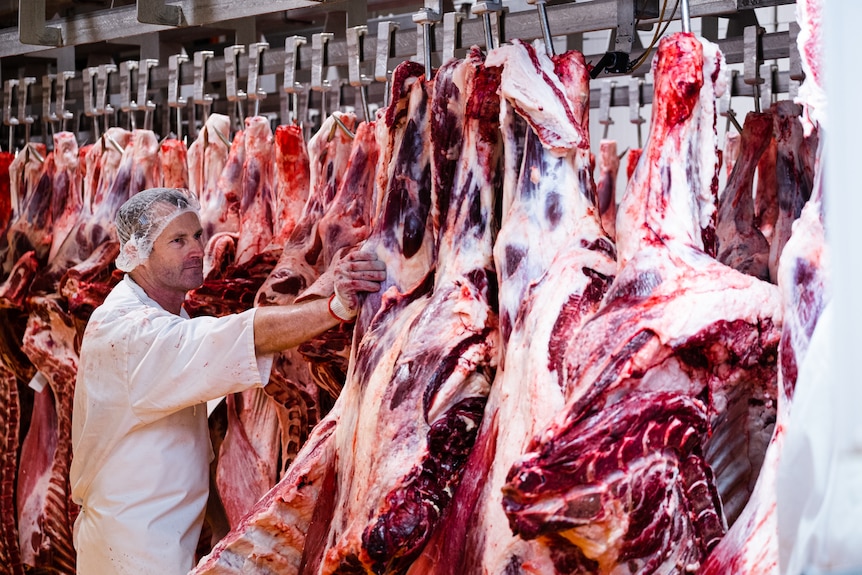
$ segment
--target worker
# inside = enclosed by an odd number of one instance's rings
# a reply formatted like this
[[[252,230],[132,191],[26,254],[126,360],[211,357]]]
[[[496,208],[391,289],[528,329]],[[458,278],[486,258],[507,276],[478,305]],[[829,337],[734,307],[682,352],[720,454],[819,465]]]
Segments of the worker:
[[[73,459],[70,474],[73,500],[82,507],[74,528],[78,575],[132,574],[181,575],[193,568],[209,490],[209,465],[213,455],[207,420],[207,401],[267,384],[274,354],[300,344],[355,316],[362,292],[376,292],[386,275],[384,262],[357,250],[333,263],[334,289],[332,296],[291,305],[256,308],[230,316],[189,318],[182,306],[188,291],[203,284],[202,230],[197,199],[178,189],[156,188],[137,193],[120,208],[116,221],[121,250],[115,265],[127,274],[92,314],[82,340],[72,419]]]

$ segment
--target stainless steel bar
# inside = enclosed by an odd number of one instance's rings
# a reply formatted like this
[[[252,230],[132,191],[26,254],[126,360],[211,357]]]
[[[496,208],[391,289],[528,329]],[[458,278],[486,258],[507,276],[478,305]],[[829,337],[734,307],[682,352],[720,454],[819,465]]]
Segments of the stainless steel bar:
[[[681,20],[682,28],[683,32],[687,33],[691,33],[690,11],[689,0],[681,0]]]
[[[481,1],[475,3],[472,9],[472,13],[481,16],[482,18],[485,35],[485,45],[487,50],[490,51],[499,45],[499,40],[495,38],[493,17],[498,17],[503,10],[502,1]],[[499,27],[497,31],[499,34]]]
[[[424,5],[419,11],[413,14],[412,19],[417,26],[417,41],[416,57],[421,59],[425,68],[425,76],[429,81],[433,76],[432,53],[433,33],[434,25],[438,22],[442,21],[442,0],[425,0]],[[421,45],[418,41],[420,37],[422,40]],[[418,33],[421,29],[421,35]]]
[[[535,5],[539,16],[539,21],[541,26],[542,36],[544,40],[547,53],[552,56],[555,53],[548,18],[546,0],[527,0],[529,4]]]

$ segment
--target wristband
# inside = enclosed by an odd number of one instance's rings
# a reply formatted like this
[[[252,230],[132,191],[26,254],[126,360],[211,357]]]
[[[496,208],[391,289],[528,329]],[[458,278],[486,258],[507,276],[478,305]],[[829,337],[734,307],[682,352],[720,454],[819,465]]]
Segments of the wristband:
[[[344,323],[351,321],[357,313],[348,311],[337,294],[333,293],[328,300],[328,311],[337,321]]]

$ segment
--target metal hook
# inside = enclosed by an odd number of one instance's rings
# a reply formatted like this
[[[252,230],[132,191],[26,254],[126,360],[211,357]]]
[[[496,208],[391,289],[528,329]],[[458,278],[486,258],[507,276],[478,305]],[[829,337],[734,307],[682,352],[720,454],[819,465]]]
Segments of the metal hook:
[[[421,57],[424,64],[426,80],[430,80],[433,74],[432,61],[433,26],[442,20],[442,0],[425,0],[425,5],[417,12],[413,14],[412,19],[417,26],[417,57]]]
[[[765,82],[760,73],[760,67],[763,61],[762,54],[761,38],[765,30],[759,26],[749,26],[744,29],[743,38],[743,45],[744,83],[753,86],[755,111],[760,113],[760,85]]]
[[[243,108],[242,103],[247,97],[246,92],[239,88],[238,77],[238,59],[239,55],[245,53],[245,47],[242,45],[227,46],[224,50],[225,78],[226,78],[226,98],[230,104],[229,111],[231,130],[241,129],[243,120]]]
[[[553,44],[547,12],[546,0],[527,0],[528,4],[536,5],[539,16],[540,23],[547,53],[550,56],[556,55]]]
[[[57,114],[52,108],[52,97],[55,92],[55,87],[57,76],[50,73],[42,76],[42,120],[44,125],[48,128],[53,131],[53,122],[57,121]]]
[[[462,23],[466,16],[463,12],[446,12],[443,17],[443,47],[441,55],[441,59],[443,63],[447,62],[455,58],[457,50],[461,48],[461,37]]]
[[[630,122],[634,123],[637,128],[638,148],[642,148],[642,125],[646,122],[645,118],[641,116],[641,110],[643,103],[642,94],[643,78],[631,78],[629,82],[629,100]]]
[[[31,127],[36,118],[28,111],[30,92],[30,88],[36,81],[36,77],[24,77],[19,80],[18,91],[18,120],[19,124],[23,124],[25,128],[25,145],[29,143]]]
[[[732,107],[731,101],[733,88],[734,85],[738,76],[738,72],[733,69],[730,73],[729,87],[719,99],[718,102],[718,114],[727,118],[727,124],[724,131],[728,131],[731,124],[736,128],[739,133],[742,133],[742,128],[736,119],[736,114]]]
[[[285,39],[285,48],[284,53],[285,57],[283,89],[284,93],[288,95],[288,100],[285,112],[285,124],[289,124],[301,117],[298,108],[298,92],[303,89],[303,85],[296,80],[297,63],[299,62],[299,47],[307,43],[306,37],[298,36],[292,36]],[[302,124],[302,119],[298,119],[298,123]]]
[[[394,34],[398,27],[397,23],[389,21],[381,21],[378,25],[377,45],[375,64],[375,80],[379,82],[384,82],[386,86],[385,88],[384,105],[388,105],[391,91],[390,87],[391,71],[389,68],[389,59],[394,53]]]
[[[230,149],[231,145],[231,143],[224,135],[221,131],[216,129],[214,131],[220,141],[229,149]]]
[[[106,132],[103,136],[103,140],[107,140],[107,141],[118,153],[123,154],[124,150],[119,144],[111,135]]]
[[[371,120],[367,94],[367,85],[371,83],[371,78],[364,73],[362,65],[364,61],[364,39],[367,34],[368,29],[366,25],[350,27],[346,31],[346,40],[348,55],[348,76],[349,84],[359,91],[364,118],[367,122]]]
[[[66,131],[66,121],[74,118],[74,115],[66,109],[66,96],[68,88],[68,81],[74,78],[76,74],[74,71],[66,71],[58,72],[55,85],[56,97],[55,102],[54,113],[60,123],[60,131]]]
[[[134,113],[137,107],[137,103],[132,99],[132,72],[138,69],[138,61],[130,60],[119,63],[120,91],[120,111],[126,114],[129,120],[130,128],[133,132],[136,128],[136,121]]]
[[[612,97],[612,92],[617,82],[613,80],[607,80],[602,83],[600,91],[600,102],[599,123],[604,125],[603,139],[607,139],[608,135],[609,127],[614,122],[610,114],[610,110]]]
[[[182,63],[188,62],[189,58],[186,54],[174,54],[169,57],[168,72],[168,106],[176,110],[177,135],[177,139],[182,140],[182,119],[181,110],[187,103],[187,99],[180,94],[180,67]]]
[[[795,99],[801,84],[805,77],[805,74],[802,68],[802,63],[797,40],[800,30],[799,24],[795,22],[790,22],[788,27],[789,35],[789,72],[788,93],[790,99]]]
[[[336,113],[332,115],[336,123],[337,127],[341,128],[341,129],[351,140],[355,138],[355,134],[348,128],[338,116]],[[331,135],[330,138],[331,140]]]
[[[681,19],[682,31],[686,33],[691,33],[690,11],[689,8],[689,0],[681,0]]]
[[[148,130],[152,130],[152,118],[156,105],[148,96],[150,81],[150,70],[158,65],[159,61],[155,59],[146,59],[138,62],[138,88],[135,111],[144,110],[144,129]]]
[[[500,37],[500,24],[499,17],[503,10],[502,1],[484,1],[476,2],[472,9],[472,13],[482,17],[485,36],[486,50],[490,51],[497,47],[502,40]],[[496,29],[496,39],[495,36],[495,27]]]
[[[28,142],[26,145],[27,155],[25,158],[29,163],[30,155],[31,153],[39,163],[44,163],[45,159],[34,146],[33,144]]]
[[[214,57],[214,52],[205,50],[194,53],[194,83],[193,106],[201,106],[202,112],[201,125],[204,126],[209,116],[209,112],[213,102],[214,96],[205,92],[206,74],[206,61]]]
[[[321,93],[321,117],[325,118],[327,114],[327,102],[326,93],[333,88],[332,84],[323,71],[328,70],[328,45],[334,36],[332,33],[318,33],[312,35],[312,50],[311,89]]]
[[[259,86],[259,76],[262,69],[262,60],[263,52],[270,47],[267,41],[249,44],[248,63],[248,78],[246,94],[248,99],[254,103],[253,114],[255,116],[259,115],[260,105],[260,100],[265,99],[267,95],[266,91]]]
[[[9,127],[9,151],[13,152],[14,136],[14,129],[19,123],[17,116],[13,116],[12,111],[12,105],[13,99],[17,93],[19,84],[19,80],[15,79],[10,79],[5,81],[4,86],[4,104],[3,121],[5,125]]]

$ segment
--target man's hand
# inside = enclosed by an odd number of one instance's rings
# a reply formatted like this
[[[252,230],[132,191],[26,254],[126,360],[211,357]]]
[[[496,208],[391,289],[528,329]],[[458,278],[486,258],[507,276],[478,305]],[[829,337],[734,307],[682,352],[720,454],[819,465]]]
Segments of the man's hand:
[[[378,292],[381,284],[386,278],[385,263],[377,258],[376,254],[359,251],[353,251],[336,263],[334,288],[335,296],[350,317],[355,315],[360,305],[359,294],[367,292]]]

